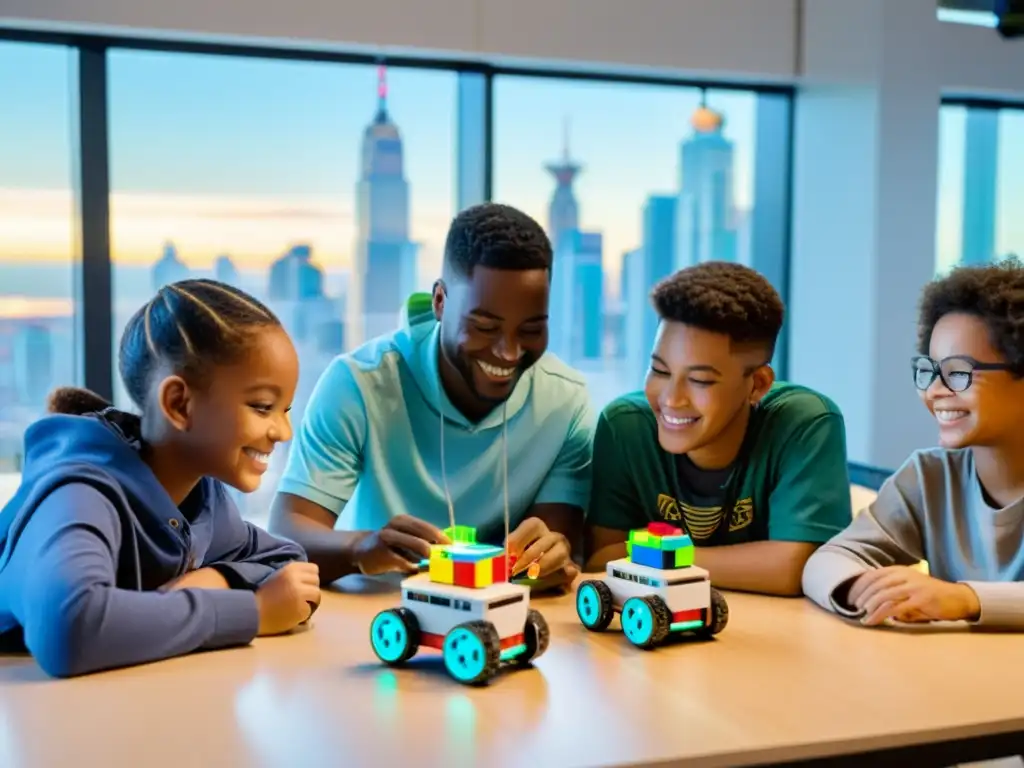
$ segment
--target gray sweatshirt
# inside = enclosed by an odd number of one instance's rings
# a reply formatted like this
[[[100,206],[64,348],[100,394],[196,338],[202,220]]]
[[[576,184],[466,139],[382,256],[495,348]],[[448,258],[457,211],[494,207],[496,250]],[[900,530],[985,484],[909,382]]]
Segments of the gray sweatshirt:
[[[868,569],[897,565],[911,565],[926,559],[930,575],[945,581],[966,583],[977,593],[981,607],[979,626],[1024,629],[1024,498],[1003,509],[995,509],[985,500],[970,449],[949,450],[936,448],[916,452],[880,489],[877,499],[854,519],[849,527],[820,548],[807,562],[803,575],[803,592],[818,605],[847,617],[860,618],[859,613],[835,599],[836,589]]]

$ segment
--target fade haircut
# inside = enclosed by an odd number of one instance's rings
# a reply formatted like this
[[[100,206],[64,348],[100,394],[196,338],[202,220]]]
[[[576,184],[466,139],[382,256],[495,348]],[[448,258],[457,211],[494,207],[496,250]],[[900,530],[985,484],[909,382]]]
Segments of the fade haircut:
[[[652,303],[661,320],[674,322],[726,335],[735,344],[762,347],[772,357],[784,318],[784,305],[778,293],[765,277],[751,268],[732,262],[711,261],[682,269],[656,284],[651,294]]]
[[[444,271],[446,277],[469,279],[477,266],[501,270],[522,270],[545,269],[550,273],[553,257],[551,242],[538,222],[518,209],[499,203],[484,203],[464,209],[452,221],[446,239],[444,253]]]

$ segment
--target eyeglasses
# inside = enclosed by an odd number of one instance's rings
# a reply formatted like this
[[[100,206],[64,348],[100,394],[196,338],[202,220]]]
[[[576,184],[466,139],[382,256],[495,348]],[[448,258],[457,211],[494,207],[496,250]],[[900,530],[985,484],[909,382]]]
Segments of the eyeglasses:
[[[1012,369],[1008,364],[979,362],[968,356],[953,356],[937,361],[922,355],[911,358],[915,386],[922,391],[927,390],[937,378],[941,378],[944,385],[952,392],[963,392],[972,385],[974,371],[1008,371]]]

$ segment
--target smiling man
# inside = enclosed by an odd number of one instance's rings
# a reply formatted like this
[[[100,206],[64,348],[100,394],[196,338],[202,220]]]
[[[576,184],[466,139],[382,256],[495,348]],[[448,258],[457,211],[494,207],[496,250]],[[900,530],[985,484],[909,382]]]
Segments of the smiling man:
[[[628,531],[661,520],[685,529],[696,546],[696,564],[708,570],[714,583],[724,588],[784,595],[799,595],[804,564],[813,551],[851,521],[851,509],[843,417],[833,402],[807,388],[776,382],[770,362],[785,313],[780,297],[765,278],[753,270],[735,263],[708,262],[679,271],[656,286],[651,296],[660,321],[644,391],[623,396],[608,405],[598,420],[594,449],[593,483],[587,521],[588,570],[598,570],[611,560],[624,556]]]
[[[348,573],[414,572],[432,543],[442,543],[452,514],[456,524],[476,527],[481,541],[503,542],[506,493],[510,514],[509,549],[520,557],[516,570],[538,563],[540,586],[565,585],[579,572],[571,557],[571,542],[578,540],[589,491],[593,420],[583,376],[546,352],[552,247],[543,230],[532,218],[509,206],[489,203],[469,208],[455,217],[446,239],[443,271],[431,294],[410,298],[402,327],[336,359],[319,380],[294,441],[271,515],[271,528],[303,544],[326,584]]]

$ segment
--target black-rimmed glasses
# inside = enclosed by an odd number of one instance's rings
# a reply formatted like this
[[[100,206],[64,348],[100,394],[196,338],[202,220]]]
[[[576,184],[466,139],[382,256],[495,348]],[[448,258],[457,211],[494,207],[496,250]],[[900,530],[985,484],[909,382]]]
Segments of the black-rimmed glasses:
[[[922,391],[927,390],[937,378],[941,378],[944,385],[952,392],[963,392],[972,385],[974,371],[1011,371],[1010,365],[999,363],[982,363],[968,356],[953,356],[937,361],[927,356],[920,355],[912,357],[912,366],[915,386]]]

